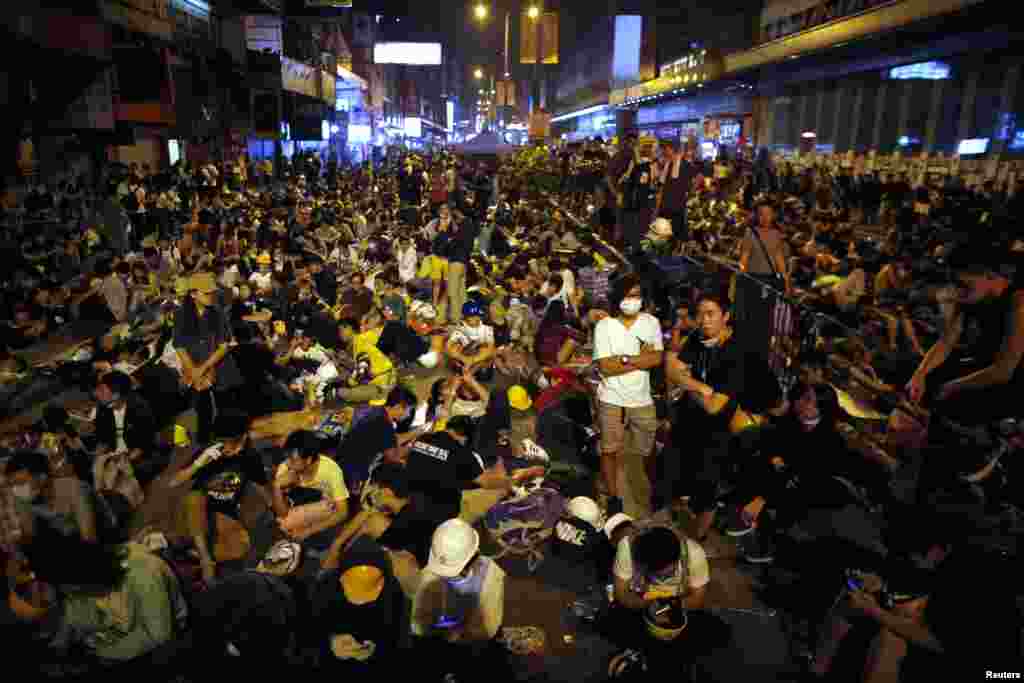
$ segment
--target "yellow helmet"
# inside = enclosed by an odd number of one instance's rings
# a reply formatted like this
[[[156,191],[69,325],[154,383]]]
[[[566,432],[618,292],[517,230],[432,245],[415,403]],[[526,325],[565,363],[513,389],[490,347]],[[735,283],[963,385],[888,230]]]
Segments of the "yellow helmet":
[[[347,569],[341,576],[341,585],[346,598],[355,605],[360,605],[372,602],[380,596],[384,588],[385,578],[383,572],[377,567],[362,565]]]

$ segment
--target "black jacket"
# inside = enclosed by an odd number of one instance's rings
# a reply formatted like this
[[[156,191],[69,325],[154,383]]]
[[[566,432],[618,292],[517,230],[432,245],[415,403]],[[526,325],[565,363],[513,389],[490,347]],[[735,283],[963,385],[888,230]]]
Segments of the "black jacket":
[[[139,448],[145,450],[153,446],[156,430],[156,424],[154,415],[147,401],[136,394],[130,394],[127,398],[127,403],[123,426],[125,443],[129,449]],[[99,405],[97,411],[95,426],[95,436],[98,443],[107,446],[113,450],[117,445],[116,423],[113,411],[109,406]]]

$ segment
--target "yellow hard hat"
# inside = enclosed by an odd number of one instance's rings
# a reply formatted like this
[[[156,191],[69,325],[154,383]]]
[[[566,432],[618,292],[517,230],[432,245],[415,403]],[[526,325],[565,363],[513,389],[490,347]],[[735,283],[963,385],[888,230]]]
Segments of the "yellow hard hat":
[[[352,604],[361,605],[375,601],[381,594],[384,588],[385,578],[383,572],[377,567],[361,565],[353,567],[345,571],[341,576],[341,583],[345,596]]]
[[[532,405],[532,401],[526,389],[520,385],[514,385],[508,389],[508,398],[510,406],[516,410],[525,411],[529,409]]]
[[[184,447],[190,445],[190,437],[188,432],[184,426],[176,424],[173,430],[173,443],[175,447]]]
[[[270,265],[272,261],[271,255],[267,252],[262,252],[257,256],[256,260],[258,265]]]

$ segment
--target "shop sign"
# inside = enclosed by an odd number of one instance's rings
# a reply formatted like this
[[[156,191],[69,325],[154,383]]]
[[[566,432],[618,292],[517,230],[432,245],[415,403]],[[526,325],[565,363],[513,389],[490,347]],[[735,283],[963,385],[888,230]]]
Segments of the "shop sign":
[[[763,42],[767,42],[785,37],[823,24],[833,20],[849,16],[888,2],[890,0],[824,0],[820,2],[804,3],[794,3],[806,9],[785,16],[773,18],[763,24],[762,30]]]
[[[313,98],[319,98],[319,70],[283,56],[281,62],[283,90]]]
[[[741,135],[742,129],[741,123],[736,120],[728,120],[722,120],[719,124],[719,139],[722,144],[735,144]]]
[[[552,115],[542,110],[537,110],[529,115],[529,136],[531,139],[546,138],[550,136],[551,121]]]

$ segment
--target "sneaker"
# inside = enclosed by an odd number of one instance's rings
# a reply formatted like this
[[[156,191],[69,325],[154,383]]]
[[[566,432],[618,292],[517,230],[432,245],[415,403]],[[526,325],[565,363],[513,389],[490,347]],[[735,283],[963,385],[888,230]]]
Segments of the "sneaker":
[[[774,546],[770,539],[764,534],[751,534],[744,537],[743,545],[741,551],[741,556],[748,562],[755,564],[768,564],[774,562]]]
[[[731,537],[740,537],[751,533],[754,529],[751,517],[743,508],[736,506],[731,508],[728,514],[725,530],[726,534]]]

